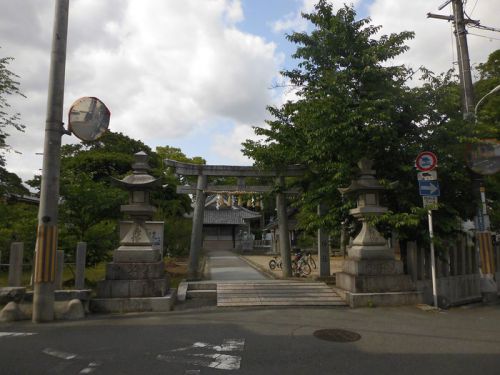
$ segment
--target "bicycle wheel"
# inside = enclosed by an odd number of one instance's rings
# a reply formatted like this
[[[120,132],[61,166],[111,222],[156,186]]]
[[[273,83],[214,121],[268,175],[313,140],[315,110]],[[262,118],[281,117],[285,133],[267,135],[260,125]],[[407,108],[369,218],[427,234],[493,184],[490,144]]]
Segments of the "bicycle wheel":
[[[306,276],[310,274],[311,272],[311,266],[307,263],[303,263],[300,267],[300,272],[302,276]]]
[[[269,267],[271,270],[275,270],[277,266],[277,263],[275,259],[271,259],[269,262]]]
[[[310,256],[309,259],[309,263],[312,267],[314,269],[318,268],[317,267],[316,263],[312,256]]]

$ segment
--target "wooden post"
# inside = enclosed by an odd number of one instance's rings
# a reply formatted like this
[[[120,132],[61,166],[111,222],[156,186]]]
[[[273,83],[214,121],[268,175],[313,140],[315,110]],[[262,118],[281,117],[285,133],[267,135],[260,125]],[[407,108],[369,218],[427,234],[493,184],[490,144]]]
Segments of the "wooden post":
[[[425,253],[423,249],[418,247],[417,248],[417,261],[418,275],[418,279],[421,280],[425,280],[426,278],[426,271],[425,266],[426,268],[425,259]]]
[[[407,242],[406,254],[407,256],[407,270],[413,281],[417,281],[418,279],[418,265],[417,250],[417,246],[415,242]]]
[[[467,273],[466,262],[465,237],[461,237],[459,243],[459,255],[460,253],[459,259],[460,263],[459,264],[459,269],[460,275],[466,275]]]
[[[13,287],[20,287],[22,283],[22,272],[23,250],[23,242],[12,242],[10,249],[9,267],[8,278],[8,286]]]

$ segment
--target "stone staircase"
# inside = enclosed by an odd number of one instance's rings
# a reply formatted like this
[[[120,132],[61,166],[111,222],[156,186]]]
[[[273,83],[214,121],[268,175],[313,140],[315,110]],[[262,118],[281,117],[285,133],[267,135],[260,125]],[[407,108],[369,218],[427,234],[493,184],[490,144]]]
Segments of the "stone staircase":
[[[179,285],[177,293],[177,301],[174,309],[179,310],[197,308],[207,306],[216,306],[217,298],[217,284],[213,282],[202,281],[198,282],[188,282],[183,281]]]
[[[281,280],[270,280],[266,281],[217,282],[217,306],[348,306],[331,287],[322,282],[308,282]]]

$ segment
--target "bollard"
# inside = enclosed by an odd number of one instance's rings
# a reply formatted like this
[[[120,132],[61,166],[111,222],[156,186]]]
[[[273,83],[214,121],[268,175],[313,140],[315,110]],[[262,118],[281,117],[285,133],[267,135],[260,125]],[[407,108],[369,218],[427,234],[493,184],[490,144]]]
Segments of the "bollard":
[[[77,246],[76,257],[76,262],[75,285],[75,289],[81,290],[85,288],[85,272],[86,256],[86,252],[87,242],[78,242]]]
[[[8,281],[8,286],[13,287],[20,287],[22,282],[22,272],[23,250],[23,242],[12,242],[10,250],[9,268]]]
[[[58,290],[62,289],[63,276],[64,264],[64,251],[60,250],[56,250],[56,270],[54,284],[56,290]]]

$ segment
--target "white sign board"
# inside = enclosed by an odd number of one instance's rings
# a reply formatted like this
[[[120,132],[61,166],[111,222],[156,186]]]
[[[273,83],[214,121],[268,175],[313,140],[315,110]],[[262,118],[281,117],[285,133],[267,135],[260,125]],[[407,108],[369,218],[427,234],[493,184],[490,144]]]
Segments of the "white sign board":
[[[417,177],[418,180],[421,181],[437,180],[437,171],[433,170],[429,171],[423,172],[418,172]]]
[[[164,225],[164,221],[145,221],[145,227],[152,242],[152,248],[155,250],[159,250],[163,256]],[[130,229],[133,222],[131,221],[120,221],[119,232],[120,241],[122,240]]]
[[[426,208],[430,208],[433,210],[437,210],[438,198],[437,196],[422,196],[423,202],[423,206]]]

